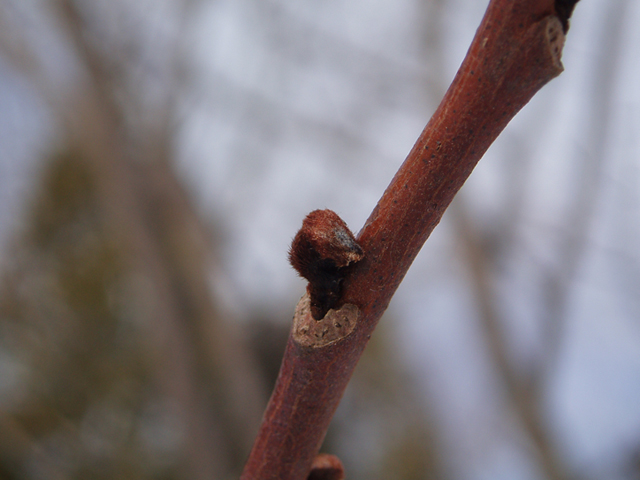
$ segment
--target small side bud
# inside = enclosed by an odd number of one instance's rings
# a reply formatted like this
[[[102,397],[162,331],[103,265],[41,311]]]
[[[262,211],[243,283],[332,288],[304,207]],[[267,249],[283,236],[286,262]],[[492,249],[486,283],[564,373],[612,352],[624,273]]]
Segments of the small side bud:
[[[324,454],[318,454],[315,458],[312,464],[311,470],[306,480],[344,480],[345,474],[343,465],[339,458],[334,455]]]
[[[311,312],[314,319],[319,320],[323,318],[329,309],[334,307],[340,296],[341,285],[346,272],[345,268],[349,265],[358,261],[364,257],[364,252],[342,219],[334,212],[330,210],[314,210],[304,219],[302,227],[293,240],[289,254],[290,263],[298,273],[309,281],[307,289],[311,298]]]

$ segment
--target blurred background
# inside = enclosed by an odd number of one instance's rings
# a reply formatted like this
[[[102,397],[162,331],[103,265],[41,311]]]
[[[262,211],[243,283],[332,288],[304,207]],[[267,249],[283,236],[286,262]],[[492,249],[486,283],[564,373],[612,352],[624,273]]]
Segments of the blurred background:
[[[0,479],[235,479],[243,467],[276,375],[294,307],[306,285],[287,264],[287,248],[307,212],[330,207],[357,233],[436,107],[465,54],[488,2],[465,0],[0,0]],[[577,5],[564,51],[565,72],[544,88],[508,127],[480,163],[415,262],[372,339],[339,408],[322,450],[341,457],[349,479],[535,480],[540,479],[640,479],[640,62],[640,2],[629,0],[584,0]]]

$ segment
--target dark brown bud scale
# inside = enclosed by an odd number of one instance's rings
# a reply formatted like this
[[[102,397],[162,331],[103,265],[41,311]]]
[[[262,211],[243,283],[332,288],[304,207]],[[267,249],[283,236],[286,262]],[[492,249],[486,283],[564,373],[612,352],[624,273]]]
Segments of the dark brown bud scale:
[[[319,320],[323,318],[329,309],[335,306],[340,297],[342,281],[346,273],[346,267],[364,258],[364,253],[345,223],[336,213],[330,210],[314,210],[304,219],[302,227],[296,235],[292,243],[289,255],[290,262],[300,275],[309,281],[308,290],[311,300],[311,312],[314,319]]]

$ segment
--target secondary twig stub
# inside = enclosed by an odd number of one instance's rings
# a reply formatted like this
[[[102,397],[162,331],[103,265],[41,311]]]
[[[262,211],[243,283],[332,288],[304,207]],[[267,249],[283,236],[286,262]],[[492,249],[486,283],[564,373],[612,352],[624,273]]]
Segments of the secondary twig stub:
[[[354,330],[360,315],[360,311],[358,307],[352,304],[345,304],[339,310],[330,309],[324,317],[320,320],[315,320],[311,314],[310,296],[306,292],[299,302],[296,308],[293,320],[293,338],[302,346],[318,348],[323,347],[336,342],[346,337]]]

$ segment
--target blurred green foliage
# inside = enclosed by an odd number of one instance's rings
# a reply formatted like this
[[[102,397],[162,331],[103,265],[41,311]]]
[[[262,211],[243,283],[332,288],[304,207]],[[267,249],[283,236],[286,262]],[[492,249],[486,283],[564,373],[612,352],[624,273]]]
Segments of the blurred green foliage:
[[[154,386],[151,359],[142,339],[144,332],[128,313],[134,306],[125,304],[136,300],[125,289],[130,276],[126,251],[118,245],[101,215],[91,173],[86,163],[72,150],[55,155],[44,172],[42,186],[34,200],[27,226],[3,279],[0,306],[3,351],[8,352],[20,374],[14,389],[17,393],[1,415],[12,417],[14,427],[26,441],[14,448],[0,451],[5,478],[70,478],[79,479],[178,478],[174,473],[179,457],[179,440],[153,438],[161,423],[171,422],[170,413]],[[8,444],[17,433],[4,429],[0,445]]]

